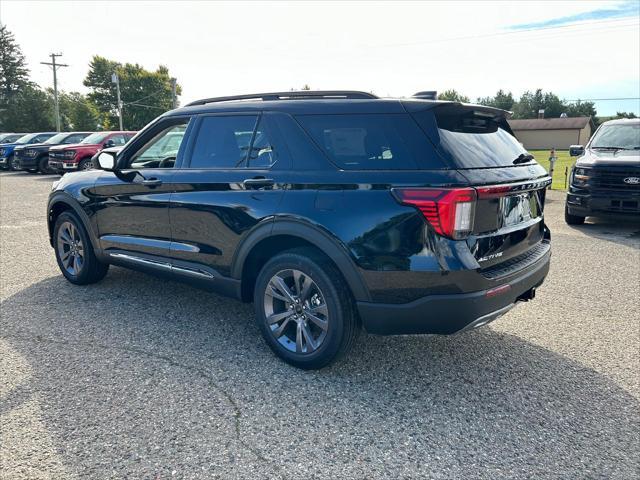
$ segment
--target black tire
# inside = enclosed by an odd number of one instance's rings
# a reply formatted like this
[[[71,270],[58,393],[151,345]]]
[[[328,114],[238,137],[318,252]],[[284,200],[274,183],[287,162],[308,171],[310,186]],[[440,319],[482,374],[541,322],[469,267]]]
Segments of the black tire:
[[[254,296],[254,303],[257,324],[265,340],[274,353],[286,362],[301,369],[318,369],[328,365],[346,353],[352,346],[360,330],[354,303],[348,287],[341,274],[328,258],[311,248],[299,248],[279,254],[266,263],[260,272],[256,281]],[[317,287],[317,294],[312,297],[326,312],[326,330],[318,328],[316,323],[310,320],[307,326],[306,315],[303,328],[314,328],[322,335],[321,330],[325,332],[322,340],[313,351],[300,353],[284,347],[285,342],[297,349],[296,344],[283,335],[277,339],[272,328],[278,329],[284,322],[270,326],[267,320],[267,307],[266,291],[275,276],[287,271],[296,271],[303,274],[304,281],[311,280],[313,287]],[[285,303],[270,296],[272,302],[281,302],[283,315],[287,310]],[[296,322],[288,324],[294,330],[301,328]],[[308,309],[314,306],[305,302]],[[304,316],[312,310],[300,313]],[[297,290],[293,286],[291,292]]]
[[[78,165],[78,171],[81,171],[93,169],[93,163],[91,158],[86,158],[82,160],[81,160]]]
[[[27,172],[31,174],[35,174],[38,173],[38,169],[28,169]]]
[[[47,174],[52,173],[48,165],[48,158],[47,156],[43,156],[39,161],[38,163],[38,167],[37,171],[38,171],[42,174]]]
[[[13,154],[7,158],[6,169],[10,171],[16,171],[16,170],[13,163],[14,158]]]
[[[565,203],[565,222],[570,225],[580,225],[584,224],[585,220],[585,218],[586,217],[573,215],[569,213],[568,207]]]
[[[103,279],[107,273],[110,265],[102,262],[97,259],[87,232],[84,226],[75,213],[69,212],[63,212],[56,220],[53,231],[53,241],[55,254],[58,265],[65,278],[72,283],[79,285],[85,285],[94,283]],[[68,224],[71,224],[75,230],[72,233],[71,237],[78,240],[77,244],[81,245],[81,262],[73,264],[78,267],[75,272],[68,268],[63,261],[62,255],[67,246],[63,246],[64,241],[61,238],[61,228],[67,228]]]

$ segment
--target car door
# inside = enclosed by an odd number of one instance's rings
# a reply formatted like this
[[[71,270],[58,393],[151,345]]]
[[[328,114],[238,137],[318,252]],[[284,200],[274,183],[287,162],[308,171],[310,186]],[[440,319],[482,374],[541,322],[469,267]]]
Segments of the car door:
[[[166,262],[167,269],[170,262],[171,229],[169,218],[169,202],[173,189],[172,182],[176,166],[182,161],[182,152],[179,148],[190,121],[190,117],[165,117],[149,128],[132,144],[123,149],[118,158],[119,172],[103,172],[92,189],[93,200],[92,205],[103,251],[111,256],[141,262],[140,258],[150,260],[149,256],[157,256],[156,262]],[[167,136],[180,136],[178,148],[168,152],[162,148]]]
[[[259,223],[269,221],[276,212],[284,190],[282,175],[290,166],[290,156],[275,123],[268,114],[242,112],[199,116],[193,127],[193,132],[183,164],[175,171],[174,184],[174,193],[171,199],[170,216],[172,227],[172,254],[177,273],[182,268],[187,269],[195,275],[215,277],[229,275],[233,256],[243,237]]]

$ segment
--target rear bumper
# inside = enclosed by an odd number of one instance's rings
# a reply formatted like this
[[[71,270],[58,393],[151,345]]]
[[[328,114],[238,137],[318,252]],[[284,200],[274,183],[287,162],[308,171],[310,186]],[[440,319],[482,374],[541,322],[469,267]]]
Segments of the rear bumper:
[[[385,335],[408,334],[451,334],[467,329],[478,327],[498,318],[512,308],[519,301],[525,301],[533,298],[536,289],[544,280],[550,268],[550,251],[539,260],[504,283],[510,286],[509,290],[493,296],[487,296],[487,290],[461,294],[443,295],[430,295],[405,304],[388,304],[364,302],[358,302],[357,307],[365,329],[370,333]]]
[[[615,191],[584,193],[575,193],[570,191],[567,195],[566,203],[569,214],[583,217],[590,216],[617,215],[633,215],[640,216],[640,192],[626,191]]]

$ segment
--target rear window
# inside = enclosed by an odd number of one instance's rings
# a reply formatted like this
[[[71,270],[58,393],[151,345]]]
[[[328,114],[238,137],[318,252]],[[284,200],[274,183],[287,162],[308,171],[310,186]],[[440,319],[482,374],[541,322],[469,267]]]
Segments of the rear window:
[[[444,168],[442,161],[437,155],[428,139],[409,114],[347,114],[345,115],[302,115],[295,117],[318,146],[324,151],[332,162],[341,169],[350,170],[393,170],[438,169]]]
[[[477,168],[514,166],[514,161],[523,154],[527,156],[527,151],[509,131],[504,117],[496,116],[492,113],[464,106],[452,105],[414,114],[417,121],[425,130],[432,132],[431,136],[438,150],[446,160],[459,168]],[[523,162],[516,162],[517,165],[535,163],[535,159]]]

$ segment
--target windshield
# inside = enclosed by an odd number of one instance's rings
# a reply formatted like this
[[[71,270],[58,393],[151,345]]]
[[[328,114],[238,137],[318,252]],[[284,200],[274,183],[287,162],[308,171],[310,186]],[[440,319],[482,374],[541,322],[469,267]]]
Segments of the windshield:
[[[82,144],[98,144],[102,142],[111,132],[97,132],[90,135],[80,142]]]
[[[629,150],[636,150],[640,149],[640,124],[633,124],[629,125],[619,124],[613,124],[611,125],[603,125],[596,133],[591,143],[590,148],[615,148]]]
[[[42,143],[49,144],[57,144],[62,143],[62,141],[70,134],[66,133],[58,133]]]
[[[14,142],[24,135],[25,134],[9,134],[11,135],[6,135],[1,138],[0,143],[10,143]]]
[[[21,137],[14,142],[17,144],[26,144],[31,143],[31,140],[35,138],[38,135],[35,133],[31,134],[28,134]]]

